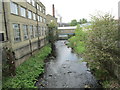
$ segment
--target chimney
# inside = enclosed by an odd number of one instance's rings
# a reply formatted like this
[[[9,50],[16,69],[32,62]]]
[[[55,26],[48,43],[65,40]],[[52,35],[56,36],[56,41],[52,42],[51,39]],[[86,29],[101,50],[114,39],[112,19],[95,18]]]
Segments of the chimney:
[[[52,7],[53,13],[53,17],[55,17],[55,8],[53,3]]]

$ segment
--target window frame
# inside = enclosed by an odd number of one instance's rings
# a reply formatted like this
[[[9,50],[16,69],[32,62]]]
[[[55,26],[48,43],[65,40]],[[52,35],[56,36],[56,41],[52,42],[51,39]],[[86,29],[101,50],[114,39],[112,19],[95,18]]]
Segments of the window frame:
[[[38,37],[40,35],[41,37],[41,28],[42,27],[38,26]]]
[[[33,0],[31,0],[32,6],[36,7],[35,6],[35,3],[37,3]]]
[[[31,25],[29,26],[30,34],[30,39],[33,39],[34,37],[33,25]],[[32,30],[31,28],[32,26]],[[32,32],[31,33],[31,31],[32,31]]]
[[[32,19],[32,11],[28,10],[27,12],[28,16],[28,19]],[[29,18],[29,12],[31,12],[31,18]]]
[[[40,21],[40,17],[41,16],[37,15],[37,20]]]
[[[23,24],[22,26],[23,30],[24,40],[28,40],[29,39],[28,32],[28,25]],[[26,26],[26,28],[25,30],[24,26]],[[27,36],[27,38],[24,37]],[[25,31],[26,29],[26,32]]]
[[[13,32],[14,32],[14,41],[16,43],[16,42],[20,42],[21,41],[21,31],[20,31],[20,24],[14,23],[12,25],[13,26]],[[18,28],[15,29],[14,26],[15,24],[18,25]],[[19,36],[16,36],[16,34],[19,34]],[[15,30],[17,31],[18,30],[19,32],[15,32]],[[18,40],[15,39],[18,38]],[[19,37],[19,38],[18,38]]]
[[[27,18],[25,17],[27,17],[26,8],[25,8],[21,6],[20,7],[20,16]],[[21,14],[21,9],[25,9],[25,16]],[[22,12],[23,12],[23,11],[22,10]]]
[[[17,4],[14,2],[10,1],[10,13],[15,15],[19,15],[19,8],[18,4]],[[15,7],[13,7],[13,4],[17,6]],[[15,13],[13,9],[17,9],[15,11]],[[17,11],[17,12],[16,13],[16,11]]]
[[[33,20],[37,21],[36,20],[36,15],[37,14],[33,13]]]
[[[37,26],[35,26],[33,27],[34,31],[34,37],[38,37],[38,35]]]
[[[31,0],[26,0],[27,3],[31,4]]]

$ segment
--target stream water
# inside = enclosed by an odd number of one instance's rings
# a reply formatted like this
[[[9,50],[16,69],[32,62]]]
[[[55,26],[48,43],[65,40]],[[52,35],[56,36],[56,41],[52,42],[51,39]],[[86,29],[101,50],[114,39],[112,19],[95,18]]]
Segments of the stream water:
[[[52,56],[49,61],[49,62],[46,63],[45,74],[44,73],[43,78],[40,78],[36,85],[37,85],[38,88],[95,88],[99,87],[99,86],[95,78],[91,73],[89,69],[86,65],[87,64],[86,62],[82,62],[82,58],[78,56],[76,55],[78,54],[73,53],[71,48],[69,48],[65,45],[65,41],[66,42],[68,41],[62,40],[55,42],[56,49],[56,53],[57,57],[56,58],[52,58]]]

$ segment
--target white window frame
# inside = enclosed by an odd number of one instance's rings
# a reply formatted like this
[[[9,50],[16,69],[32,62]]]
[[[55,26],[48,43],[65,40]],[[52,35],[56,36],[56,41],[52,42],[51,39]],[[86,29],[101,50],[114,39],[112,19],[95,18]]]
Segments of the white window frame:
[[[38,21],[40,21],[40,16],[38,14],[37,17]]]
[[[40,22],[42,22],[42,16],[40,16]]]
[[[20,6],[20,12],[22,17],[26,17],[26,9],[25,8]]]
[[[17,15],[18,15],[18,4],[15,3],[11,1],[10,4],[11,13]]]
[[[39,11],[39,4],[37,4],[37,8]]]
[[[28,10],[28,18],[31,19],[32,19],[32,11]]]
[[[31,0],[26,0],[27,2],[31,4]]]
[[[34,37],[37,37],[38,36],[37,27],[38,26],[35,26],[33,27],[34,31]]]
[[[33,6],[35,7],[35,1],[33,0],[31,0]]]
[[[33,13],[33,20],[36,20],[36,15],[37,14]]]
[[[28,40],[28,25],[23,25],[23,28],[24,40]]]
[[[14,37],[14,42],[20,42],[21,40],[21,35],[20,28],[20,24],[18,24],[14,23],[13,25]],[[17,25],[18,27],[16,29],[14,25]]]
[[[34,38],[34,34],[33,27],[32,25],[28,26],[30,27],[30,37],[31,39]]]
[[[41,35],[41,28],[42,27],[38,26],[38,35],[42,36]]]
[[[39,6],[39,10],[42,11],[42,6]]]

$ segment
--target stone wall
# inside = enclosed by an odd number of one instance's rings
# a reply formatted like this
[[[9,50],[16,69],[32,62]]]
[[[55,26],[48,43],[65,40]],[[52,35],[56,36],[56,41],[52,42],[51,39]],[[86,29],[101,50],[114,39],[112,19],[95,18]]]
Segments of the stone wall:
[[[17,49],[13,52],[15,52],[15,61],[16,59],[15,63],[16,68],[17,67],[31,56],[31,52],[33,56],[33,53],[34,55],[36,51],[39,50],[38,45],[38,41],[31,43],[31,47],[30,44],[27,45]],[[40,47],[43,47],[45,45],[44,40],[43,38],[40,42]]]

